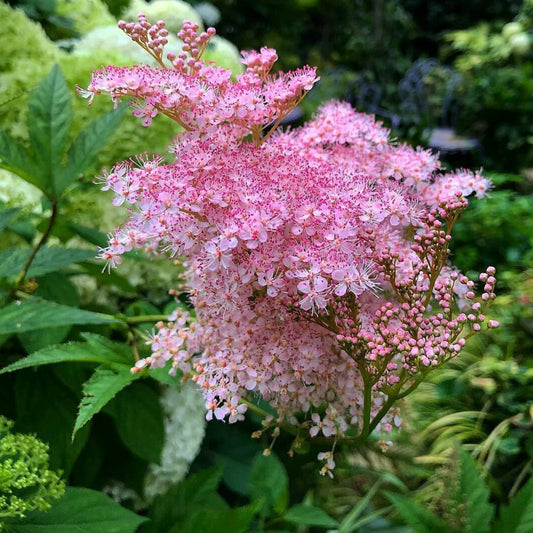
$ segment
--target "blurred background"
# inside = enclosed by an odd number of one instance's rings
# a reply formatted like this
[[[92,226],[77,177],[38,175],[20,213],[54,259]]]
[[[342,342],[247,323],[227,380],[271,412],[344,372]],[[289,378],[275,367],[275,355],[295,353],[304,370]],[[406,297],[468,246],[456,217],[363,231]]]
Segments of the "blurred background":
[[[291,502],[309,498],[329,515],[348,524],[343,531],[408,531],[381,489],[396,490],[434,512],[449,525],[449,531],[464,531],[453,519],[457,500],[448,488],[459,482],[465,467],[456,446],[462,446],[483,470],[491,503],[497,508],[507,505],[531,477],[533,458],[533,51],[533,0],[450,0],[441,3],[422,0],[213,0],[209,2],[170,0],[13,0],[0,3],[0,129],[24,144],[29,139],[25,127],[27,98],[43,77],[58,63],[72,92],[74,112],[73,137],[91,119],[110,109],[110,102],[97,99],[91,109],[75,93],[75,86],[87,87],[92,70],[107,64],[132,65],[146,58],[115,26],[119,19],[133,20],[141,10],[152,21],[163,19],[171,32],[176,32],[185,18],[217,29],[217,36],[207,51],[207,58],[239,73],[239,51],[268,46],[277,49],[279,69],[288,70],[307,64],[318,66],[320,81],[302,103],[291,125],[297,125],[310,118],[322,102],[332,99],[346,100],[359,110],[377,115],[399,141],[437,150],[447,168],[482,168],[495,184],[487,199],[473,199],[457,225],[452,243],[452,262],[473,277],[488,265],[497,267],[499,284],[492,317],[500,322],[501,328],[472,340],[459,360],[440,370],[404,402],[405,428],[391,439],[395,442],[384,454],[377,439],[359,450],[339,446],[335,481],[317,476],[313,454],[289,459],[282,436],[275,448],[291,483]],[[144,151],[164,153],[176,126],[159,116],[150,128],[140,128],[136,119],[128,116],[63,206],[63,212],[78,225],[97,225],[97,231],[108,232],[121,218],[91,181],[102,167]],[[211,423],[195,460],[190,456],[180,474],[200,472],[225,460],[220,492],[232,507],[246,502],[252,460],[264,446],[248,438],[257,423],[252,416],[246,427]],[[127,280],[100,291],[105,282],[94,277],[77,286],[83,306],[99,310],[129,307],[131,312],[158,312],[170,302],[167,291],[174,272],[164,260],[156,270],[152,262],[138,258],[121,273]],[[0,170],[0,206],[24,205],[25,213],[38,217],[43,207],[38,194],[20,187],[9,172]],[[100,489],[109,481],[109,465],[102,459],[97,476],[87,476],[83,454],[65,469],[72,482]],[[134,477],[116,468],[111,476],[129,490],[138,491],[141,475]],[[24,219],[0,244],[1,249],[24,241]],[[133,509],[135,497],[117,489],[114,494]],[[54,238],[67,243],[74,235],[58,227]],[[305,524],[291,531],[315,531]],[[38,432],[28,421],[26,429]],[[15,408],[5,414],[17,415]]]

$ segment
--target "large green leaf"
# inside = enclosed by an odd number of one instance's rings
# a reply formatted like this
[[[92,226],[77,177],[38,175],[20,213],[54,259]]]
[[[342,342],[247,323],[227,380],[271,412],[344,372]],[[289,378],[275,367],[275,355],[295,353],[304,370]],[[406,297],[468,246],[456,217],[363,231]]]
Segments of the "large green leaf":
[[[264,446],[259,440],[250,438],[250,432],[236,424],[228,424],[218,421],[212,421],[207,425],[204,443],[205,450],[209,450],[203,459],[206,465],[212,465],[221,463],[225,464],[223,482],[233,491],[245,497],[249,497],[249,481],[252,462],[258,454],[262,453]]]
[[[329,528],[336,528],[340,525],[336,520],[331,517],[321,509],[308,504],[297,504],[289,509],[283,516],[283,520],[287,522],[299,525],[311,526]]]
[[[73,263],[81,262],[94,258],[96,254],[95,250],[87,249],[66,248],[57,246],[58,247],[42,247],[37,253],[28,271],[28,277],[37,277],[60,270],[63,267]],[[31,253],[31,249],[21,248],[9,248],[0,253],[0,278],[3,277],[10,279],[16,278],[23,268]]]
[[[190,516],[196,512],[205,512],[206,509],[215,510],[227,508],[227,504],[220,498],[216,492],[222,478],[224,468],[222,464],[216,467],[205,470],[188,477],[177,485],[171,488],[163,495],[156,497],[150,508],[149,514],[151,521],[147,529],[151,533],[168,533],[170,527],[179,524],[185,523]]]
[[[164,419],[159,397],[149,386],[143,383],[137,382],[121,392],[110,406],[109,412],[114,418],[117,430],[122,441],[136,456],[150,463],[159,463],[164,442]]]
[[[50,273],[38,279],[38,286],[34,294],[34,296],[65,305],[76,307],[79,305],[79,298],[76,287],[69,278],[59,273]],[[19,340],[24,347],[27,353],[31,353],[49,346],[61,343],[67,336],[72,326],[68,325],[66,326],[50,327],[38,330],[28,331],[18,335]]]
[[[6,373],[26,368],[58,363],[69,362],[86,362],[107,365],[114,368],[119,368],[124,365],[128,369],[133,363],[132,357],[128,360],[128,350],[125,346],[108,340],[98,335],[86,333],[82,336],[86,337],[87,342],[75,342],[50,346],[33,353],[26,357],[0,370],[0,374]]]
[[[477,464],[467,451],[461,448],[460,453],[461,468],[460,477],[460,486],[462,502],[465,506],[466,516],[465,532],[480,533],[487,533],[490,528],[490,524],[494,514],[494,507],[489,503],[490,493],[489,488],[483,479],[479,468]]]
[[[88,381],[83,385],[83,397],[80,404],[77,418],[74,427],[73,436],[96,414],[120,391],[132,383],[140,375],[136,374],[132,374],[126,366],[122,369],[117,368],[114,370],[103,366],[99,366]]]
[[[62,191],[67,186],[95,162],[99,154],[119,125],[127,111],[128,105],[121,105],[120,107],[99,117],[89,124],[85,129],[81,131],[68,150],[68,161],[58,178],[58,192]]]
[[[106,234],[96,229],[71,222],[67,220],[67,225],[70,230],[74,233],[78,235],[86,241],[90,243],[103,248],[107,246],[108,240]]]
[[[263,500],[265,514],[269,514],[269,510],[272,509],[278,514],[282,514],[287,508],[289,498],[288,481],[288,476],[284,466],[278,458],[273,454],[266,456],[261,454],[256,457],[251,468],[249,481],[250,495],[253,501]]]
[[[122,507],[107,496],[101,492],[84,488],[68,487],[64,496],[47,512],[31,512],[26,518],[5,524],[5,532],[10,533],[134,533],[140,524],[149,520]]]
[[[493,526],[492,533],[498,533],[502,532],[509,533],[531,533],[533,530],[533,478],[531,478],[514,497],[508,506],[501,506],[500,511],[499,518]]]
[[[251,505],[245,507],[226,509],[212,510],[208,509],[201,512],[194,513],[183,523],[175,525],[169,532],[170,533],[238,533],[248,533],[250,524],[257,512],[256,505]]]
[[[16,174],[27,182],[36,186],[45,193],[48,186],[41,175],[40,171],[34,163],[30,153],[25,148],[21,146],[3,132],[0,132],[0,167]]]
[[[423,506],[413,499],[395,493],[385,492],[386,497],[394,504],[397,511],[409,526],[413,529],[414,533],[452,533],[451,528],[442,520],[436,516]]]
[[[35,157],[38,161],[46,187],[45,194],[51,198],[56,198],[62,192],[60,175],[60,170],[72,119],[71,96],[60,68],[57,63],[48,75],[42,80],[33,93],[28,103],[29,115],[28,127]]]
[[[12,303],[0,310],[0,334],[20,333],[49,327],[78,324],[105,324],[118,323],[119,321],[112,316],[70,307],[43,300],[39,300],[35,299]]]
[[[89,434],[89,425],[77,434],[76,439],[72,440],[72,428],[75,422],[76,412],[79,401],[77,394],[59,380],[51,368],[43,368],[36,371],[30,371],[22,372],[16,376],[15,391],[17,410],[16,429],[23,433],[36,433],[38,437],[50,445],[50,463],[52,468],[62,470],[67,477],[86,442]]]

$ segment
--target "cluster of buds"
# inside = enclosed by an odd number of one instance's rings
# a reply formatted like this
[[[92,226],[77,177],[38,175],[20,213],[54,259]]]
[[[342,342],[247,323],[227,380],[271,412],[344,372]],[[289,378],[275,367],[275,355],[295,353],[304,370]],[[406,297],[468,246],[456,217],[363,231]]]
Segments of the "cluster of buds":
[[[158,63],[162,64],[163,53],[165,45],[168,44],[168,31],[165,27],[165,21],[157,21],[154,25],[149,22],[144,14],[140,13],[138,19],[137,23],[120,20],[117,26],[129,37],[153,57]]]
[[[179,35],[191,60],[173,57],[174,70],[138,66],[130,69],[107,68],[94,74],[86,95],[108,92],[114,100],[133,96],[150,111],[162,112],[183,125],[185,130],[171,147],[176,160],[166,163],[158,156],[119,163],[102,177],[104,188],[115,191],[115,203],[132,205],[129,220],[111,236],[109,246],[100,254],[114,267],[122,254],[137,248],[184,258],[195,319],[178,310],[167,323],[159,323],[151,341],[152,355],[136,364],[135,372],[147,367],[164,367],[194,380],[204,393],[208,418],[240,421],[257,393],[274,407],[278,414],[269,424],[276,436],[280,426],[305,430],[310,437],[334,441],[356,433],[355,440],[365,439],[374,430],[386,433],[403,423],[395,403],[415,389],[428,372],[459,354],[468,336],[483,328],[486,309],[493,299],[494,272],[491,267],[481,278],[486,287],[480,299],[475,299],[474,284],[448,263],[452,227],[471,194],[482,197],[491,184],[477,172],[442,173],[437,157],[429,151],[391,143],[389,131],[371,116],[356,112],[347,104],[332,102],[323,106],[311,122],[283,134],[274,127],[297,104],[318,78],[311,67],[275,76],[269,74],[277,55],[269,49],[244,54],[245,72],[232,81],[229,71],[201,63],[201,49],[213,30],[194,36],[195,27],[187,22]],[[326,474],[334,467],[333,456],[322,455]]]

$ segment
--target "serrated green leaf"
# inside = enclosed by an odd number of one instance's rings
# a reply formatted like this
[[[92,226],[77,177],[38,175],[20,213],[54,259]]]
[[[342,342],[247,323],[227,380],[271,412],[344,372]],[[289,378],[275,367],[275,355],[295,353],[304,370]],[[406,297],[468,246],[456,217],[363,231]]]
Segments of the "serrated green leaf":
[[[128,107],[127,105],[121,105],[120,107],[101,116],[96,119],[83,130],[79,134],[70,147],[68,151],[68,160],[58,179],[58,192],[61,191],[95,162],[99,154],[108,141],[111,136],[117,129],[125,114]]]
[[[387,492],[383,492],[386,496],[394,505],[397,511],[409,526],[413,529],[415,533],[451,533],[451,528],[442,520],[433,514],[427,509],[413,499],[398,494]]]
[[[263,511],[267,514],[269,509],[273,509],[278,514],[282,514],[287,508],[289,498],[288,483],[288,476],[285,468],[279,459],[273,454],[266,456],[261,454],[256,457],[251,468],[249,482],[251,501],[264,500],[264,507]]]
[[[297,504],[289,509],[283,516],[283,520],[293,524],[328,528],[337,527],[340,524],[321,509],[311,505],[305,504]]]
[[[461,468],[460,479],[460,488],[462,499],[465,506],[467,523],[465,525],[465,532],[480,533],[485,533],[489,531],[490,527],[490,523],[494,514],[494,507],[489,503],[490,491],[487,485],[483,479],[479,468],[477,464],[467,451],[461,448],[460,453]]]
[[[114,368],[119,368],[123,365],[125,369],[129,370],[130,366],[124,359],[124,355],[120,349],[121,345],[107,341],[116,347],[116,349],[110,349],[102,342],[97,342],[99,339],[108,340],[94,334],[84,334],[93,342],[74,342],[49,346],[43,349],[33,353],[22,359],[0,370],[0,374],[8,373],[26,368],[66,362],[86,362],[107,365]]]
[[[61,268],[70,264],[82,262],[91,259],[95,259],[95,250],[89,249],[64,248],[60,247],[43,247],[38,252],[28,271],[28,277],[38,277],[51,272],[55,272]]]
[[[78,414],[74,427],[73,436],[96,414],[112,399],[116,396],[116,394],[136,380],[139,376],[130,372],[128,368],[124,368],[124,370],[113,370],[107,367],[100,366],[95,371],[91,377],[83,386],[83,397],[80,403]]]
[[[48,327],[79,324],[108,324],[120,322],[112,316],[88,311],[58,304],[47,301],[35,299],[12,303],[0,310],[0,334],[20,333]]]
[[[164,421],[162,409],[159,397],[148,385],[138,382],[121,392],[116,398],[111,407],[110,413],[114,418],[118,433],[123,443],[138,457],[150,463],[159,463],[164,442]]]
[[[514,497],[508,506],[501,506],[499,513],[499,517],[493,526],[492,533],[498,533],[502,532],[509,533],[533,533],[533,478],[531,478]]]
[[[81,262],[94,258],[96,254],[95,250],[58,247],[42,247],[37,253],[28,271],[27,277],[38,277],[56,271],[69,264]],[[4,277],[10,279],[15,278],[22,270],[32,251],[31,249],[19,248],[10,248],[0,253],[0,278]]]
[[[95,333],[85,332],[80,335],[86,340],[88,348],[92,350],[95,354],[99,354],[105,357],[109,361],[117,362],[126,365],[130,368],[135,363],[130,347],[123,343],[114,342],[107,338]]]
[[[7,227],[10,221],[20,210],[20,208],[11,208],[9,209],[5,209],[1,211],[0,212],[0,234]]]
[[[6,523],[4,527],[7,533],[134,533],[140,524],[149,520],[122,507],[104,493],[86,488],[68,487],[64,496],[47,512],[29,512],[26,518]]]
[[[33,93],[28,103],[29,116],[28,127],[34,154],[42,172],[43,182],[46,188],[45,193],[49,198],[57,198],[62,191],[60,169],[73,115],[72,113],[71,96],[60,68],[57,63],[48,75],[42,80]]]
[[[42,177],[40,170],[34,163],[30,153],[25,148],[21,146],[12,139],[4,132],[0,132],[0,167],[14,173],[27,182],[37,187],[44,192],[46,192],[46,183]]]

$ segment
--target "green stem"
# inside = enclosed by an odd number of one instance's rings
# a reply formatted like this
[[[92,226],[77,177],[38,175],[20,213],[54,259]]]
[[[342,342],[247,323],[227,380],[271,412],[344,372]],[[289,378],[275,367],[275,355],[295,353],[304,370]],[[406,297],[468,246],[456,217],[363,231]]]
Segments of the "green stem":
[[[147,322],[151,322],[168,321],[168,314],[155,314],[151,315],[142,315],[130,317],[121,315],[119,318],[125,322],[129,325],[138,324]]]
[[[54,225],[58,212],[58,205],[57,200],[52,200],[52,210],[51,215],[46,228],[41,238],[33,250],[28,259],[17,279],[16,286],[17,288],[21,287],[36,256],[38,252],[48,239],[50,235]]]
[[[372,430],[370,419],[371,414],[372,392],[372,380],[365,379],[363,376],[364,386],[364,392],[363,415],[363,426],[360,437],[365,438],[370,434]]]

